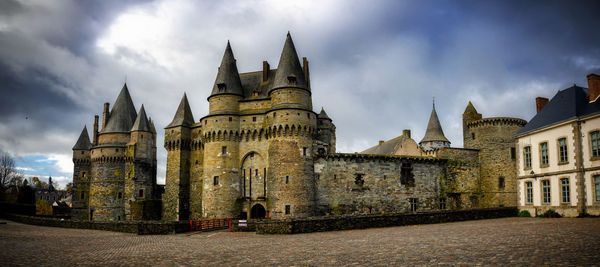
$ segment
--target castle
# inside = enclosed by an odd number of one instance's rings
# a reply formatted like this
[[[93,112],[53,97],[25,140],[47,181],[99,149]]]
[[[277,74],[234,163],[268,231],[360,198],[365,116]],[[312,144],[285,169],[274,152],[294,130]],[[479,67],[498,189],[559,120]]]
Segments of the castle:
[[[94,142],[90,143],[85,128],[74,149],[74,188],[82,194],[77,207],[91,220],[145,219],[157,217],[156,212],[162,212],[161,219],[171,221],[206,218],[271,218],[276,219],[334,214],[356,214],[409,212],[453,208],[516,206],[516,177],[513,136],[527,122],[513,118],[482,118],[470,102],[463,116],[463,132],[465,148],[451,148],[449,140],[444,135],[434,106],[424,139],[417,145],[407,130],[400,136],[360,153],[335,153],[336,128],[332,120],[322,108],[319,113],[313,112],[309,66],[307,58],[299,59],[291,37],[288,32],[277,69],[272,69],[265,60],[261,71],[239,74],[231,47],[228,42],[209,98],[209,113],[195,122],[185,93],[171,123],[165,127],[164,147],[167,151],[166,185],[164,194],[160,198],[156,183],[155,128],[143,110],[136,114],[130,99],[125,85],[110,114],[106,103],[101,133],[97,129],[97,115],[94,132]]]

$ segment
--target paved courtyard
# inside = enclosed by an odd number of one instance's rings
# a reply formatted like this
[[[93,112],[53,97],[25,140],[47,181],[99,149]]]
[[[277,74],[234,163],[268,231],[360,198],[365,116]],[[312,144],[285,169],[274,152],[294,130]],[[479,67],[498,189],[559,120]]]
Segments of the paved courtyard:
[[[358,265],[371,266],[410,265],[462,265],[467,266],[480,265],[487,266],[525,265],[600,266],[600,218],[569,218],[555,219],[533,218],[506,218],[498,219],[426,225],[291,235],[259,235],[252,233],[230,233],[225,231],[157,236],[148,236],[92,230],[85,230],[44,227],[21,224],[10,221],[0,225],[0,266],[59,266],[82,265],[170,266],[210,266],[214,265],[229,266],[335,266]]]

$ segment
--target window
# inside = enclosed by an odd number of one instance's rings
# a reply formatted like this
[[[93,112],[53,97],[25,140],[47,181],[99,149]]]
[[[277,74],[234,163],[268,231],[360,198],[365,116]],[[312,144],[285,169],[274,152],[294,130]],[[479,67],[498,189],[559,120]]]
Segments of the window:
[[[592,178],[594,178],[594,182],[595,196],[595,200],[596,202],[600,202],[600,175],[596,175]]]
[[[513,147],[511,147],[510,151],[510,155],[512,160],[516,159],[516,157],[515,148]]]
[[[525,148],[524,146],[524,163],[525,169],[527,169],[531,168],[531,148],[530,146],[526,146]]]
[[[478,207],[479,202],[479,198],[476,196],[470,196],[470,200],[472,207]]]
[[[222,155],[228,154],[227,153],[227,147],[226,146],[222,146]]]
[[[498,180],[498,188],[500,189],[504,189],[505,187],[505,181],[504,177],[499,177]]]
[[[418,205],[418,199],[416,198],[409,198],[409,201],[410,211],[413,212],[417,211]]]
[[[307,148],[305,147],[303,147],[303,156],[306,156],[307,154]]]
[[[310,113],[307,113],[307,118],[310,119]]]
[[[414,187],[414,182],[415,184],[414,178],[412,172],[412,167],[410,163],[402,163],[401,170],[401,184],[404,184],[409,187]]]
[[[446,209],[446,198],[440,198],[439,201],[439,209]]]
[[[138,194],[139,198],[143,198],[144,196],[144,190],[143,189],[139,189],[139,193]]]
[[[255,177],[258,177],[258,169],[255,169]]]
[[[474,139],[475,141],[475,133],[471,133],[473,141]]]
[[[84,151],[81,151],[81,154],[84,154]]]
[[[122,199],[122,192],[118,192],[117,198],[120,199]]]
[[[273,115],[274,119],[276,116],[276,112],[274,112]]]
[[[119,151],[118,147],[116,150],[115,148],[116,152],[120,152]]]
[[[562,203],[569,203],[570,201],[570,191],[569,180],[568,178],[564,178],[560,180],[561,182],[561,191]]]
[[[230,117],[227,119],[231,122],[232,121],[232,117]]]
[[[590,134],[592,151],[592,157],[600,157],[600,131],[595,131]]]
[[[218,83],[220,84],[217,84],[218,90],[220,92],[225,92],[226,88],[226,84],[222,83]]]
[[[566,138],[561,138],[558,140],[559,150],[559,162],[562,163],[567,163],[568,161],[567,147],[567,143]]]
[[[532,182],[527,182],[525,183],[526,191],[526,203],[528,204],[532,204],[533,202],[533,193]]]
[[[85,197],[85,192],[83,191],[81,191],[80,198],[82,201]]]
[[[197,159],[195,162],[196,165],[199,165],[199,161]]]
[[[213,179],[213,184],[216,185],[214,186],[219,185],[219,176],[214,176]]]
[[[288,215],[291,213],[291,205],[285,205],[285,214]]]
[[[287,78],[288,80],[288,84],[291,85],[296,85],[296,77],[292,76],[288,76]]]
[[[540,144],[540,154],[541,166],[547,166],[548,164],[548,146],[547,142],[544,142]]]
[[[256,122],[256,117],[252,117],[252,121],[255,122]]]
[[[285,183],[288,184],[289,184],[289,176],[286,176],[285,179]]]
[[[544,204],[550,204],[551,200],[550,189],[550,181],[548,180],[543,180],[542,183],[542,193],[543,199],[542,199]]]

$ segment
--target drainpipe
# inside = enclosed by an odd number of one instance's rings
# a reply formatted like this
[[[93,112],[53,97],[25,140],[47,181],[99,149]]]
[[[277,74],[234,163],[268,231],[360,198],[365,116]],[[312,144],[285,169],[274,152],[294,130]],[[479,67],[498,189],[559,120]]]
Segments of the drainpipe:
[[[576,133],[577,141],[576,139],[577,145],[577,151],[576,168],[580,168],[579,175],[579,181],[580,186],[577,187],[578,199],[578,203],[577,208],[579,217],[583,217],[586,213],[585,180],[585,170],[583,162],[584,159],[583,154],[583,137],[581,131],[581,123],[583,122],[578,120],[577,123]]]

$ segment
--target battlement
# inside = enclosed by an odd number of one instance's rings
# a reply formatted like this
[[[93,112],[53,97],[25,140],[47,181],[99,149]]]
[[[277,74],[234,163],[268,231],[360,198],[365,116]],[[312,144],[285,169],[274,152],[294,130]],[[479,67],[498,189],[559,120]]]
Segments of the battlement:
[[[408,160],[418,162],[437,162],[439,163],[447,161],[447,159],[439,157],[419,156],[392,155],[369,154],[349,153],[335,153],[324,156],[325,159],[340,160],[344,160],[348,159],[355,160],[370,160],[393,161],[397,161]]]
[[[485,118],[477,120],[467,123],[467,126],[470,128],[484,126],[499,126],[506,125],[523,127],[528,122],[522,119],[507,117],[491,117],[489,118]]]

